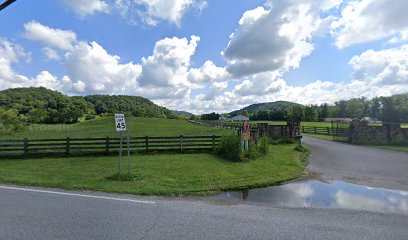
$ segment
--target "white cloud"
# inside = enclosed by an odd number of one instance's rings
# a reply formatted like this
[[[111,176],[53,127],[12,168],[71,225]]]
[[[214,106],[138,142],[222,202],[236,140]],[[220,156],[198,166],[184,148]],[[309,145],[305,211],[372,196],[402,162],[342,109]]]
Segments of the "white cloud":
[[[4,39],[0,39],[0,90],[9,88],[22,87],[27,87],[31,86],[38,87],[42,86],[48,88],[56,90],[60,90],[62,85],[61,86],[60,82],[57,77],[54,76],[47,71],[41,71],[38,75],[33,78],[30,78],[20,74],[16,73],[13,68],[13,64],[18,64],[22,60],[28,62],[31,60],[31,54],[27,52],[19,45],[8,41]]]
[[[182,18],[186,11],[190,8],[195,8],[201,11],[207,6],[207,1],[187,0],[115,0],[115,4],[116,8],[120,11],[122,15],[128,18],[133,22],[138,22],[134,19],[139,18],[146,24],[151,26],[155,26],[161,21],[167,21],[175,24],[179,27]]]
[[[405,13],[408,8],[408,1],[404,0],[395,0],[391,2],[386,0],[362,0],[360,1],[350,1],[342,11],[339,19],[332,24],[332,33],[336,38],[336,45],[340,48],[344,48],[352,45],[381,39],[408,30],[408,15]]]
[[[336,207],[344,208],[349,209],[353,209],[377,211],[394,210],[395,210],[395,207],[387,204],[386,202],[366,197],[353,194],[341,190],[337,192],[336,192],[335,196],[336,202]]]
[[[348,81],[337,83],[318,80],[302,86],[293,86],[289,85],[281,78],[281,74],[275,71],[256,74],[240,78],[234,86],[235,81],[229,81],[229,85],[232,86],[232,90],[224,89],[221,91],[216,91],[212,85],[208,86],[206,92],[188,101],[173,101],[178,104],[165,103],[175,106],[179,109],[183,109],[197,113],[212,112],[210,111],[227,112],[244,107],[253,103],[268,102],[282,100],[297,102],[303,104],[313,104],[332,103],[339,100],[344,100],[363,96],[369,98],[381,96],[389,96],[406,92],[408,88],[408,44],[399,47],[376,51],[369,50],[353,57],[349,63],[353,70],[352,78]]]
[[[180,39],[176,37],[163,39],[156,42],[152,55],[146,58],[142,58],[143,73],[138,83],[142,86],[186,86],[190,85],[187,79],[191,58],[194,54],[200,38],[196,36],[192,36],[190,41],[185,38]]]
[[[188,78],[190,82],[195,83],[206,83],[216,81],[220,81],[226,79],[230,77],[230,74],[227,72],[225,67],[217,67],[213,62],[208,60],[204,63],[202,67],[198,68],[190,68]]]
[[[276,71],[272,72],[267,72],[256,74],[254,74],[249,77],[245,77],[241,84],[236,85],[233,92],[238,96],[262,96],[266,94],[272,94],[278,92],[283,89],[286,85],[285,81],[279,78],[280,74]]]
[[[385,87],[397,84],[405,86],[408,86],[408,45],[403,45],[400,47],[377,51],[369,50],[357,56],[355,56],[349,61],[354,70],[354,78],[364,82],[368,82],[373,86]]]
[[[105,13],[109,12],[109,7],[105,0],[64,0],[63,2],[75,12],[78,16],[82,18],[89,15],[92,15],[98,12],[105,12]]]
[[[231,36],[227,47],[222,53],[228,64],[228,71],[238,77],[261,72],[270,71],[286,71],[290,68],[297,68],[302,58],[309,55],[313,50],[312,38],[323,27],[327,25],[327,20],[332,17],[321,19],[320,14],[329,9],[338,6],[339,1],[309,1],[305,0],[299,1],[290,0],[288,1],[268,1],[264,7],[260,6],[252,10],[245,12],[239,22],[239,26]]]
[[[4,39],[0,39],[0,89],[2,90],[7,88],[18,87],[22,85],[20,84],[25,84],[24,79],[20,79],[17,74],[13,71],[12,64],[20,63],[20,60],[24,60],[29,61],[30,59],[30,53],[28,53],[19,45],[8,41]]]
[[[222,90],[226,89],[228,86],[228,82],[213,82],[209,87],[208,85],[206,89],[207,91],[204,97],[203,96],[203,100],[208,101],[212,100],[217,96],[221,94],[222,94]]]
[[[51,60],[60,60],[61,58],[57,52],[51,48],[47,47],[45,47],[42,49],[47,58]]]
[[[79,42],[73,49],[65,54],[65,62],[68,75],[73,82],[74,90],[87,93],[114,93],[119,94],[125,92],[126,88],[134,89],[137,83],[136,81],[142,70],[140,65],[131,63],[121,64],[119,56],[111,55],[100,45],[94,41],[89,44],[84,42]]]
[[[24,24],[24,30],[25,28],[24,36],[28,39],[36,41],[39,41],[48,46],[57,48],[61,50],[68,50],[72,49],[73,45],[76,41],[76,36],[75,32],[58,29],[51,28],[43,25],[33,20],[33,21]]]

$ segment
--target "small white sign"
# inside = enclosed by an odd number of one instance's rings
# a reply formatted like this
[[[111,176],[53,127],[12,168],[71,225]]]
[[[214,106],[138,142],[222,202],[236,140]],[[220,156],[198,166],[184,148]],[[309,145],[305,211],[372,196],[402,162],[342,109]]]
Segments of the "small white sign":
[[[115,114],[115,121],[116,131],[119,132],[126,131],[126,127],[125,118],[124,114]]]

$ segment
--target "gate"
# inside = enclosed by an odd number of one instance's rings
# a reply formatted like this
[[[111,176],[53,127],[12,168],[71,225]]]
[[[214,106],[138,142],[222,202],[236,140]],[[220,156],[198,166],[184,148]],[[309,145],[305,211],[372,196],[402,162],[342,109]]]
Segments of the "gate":
[[[350,126],[346,127],[342,126],[343,127],[339,127],[339,122],[332,122],[332,133],[333,139],[334,141],[345,142],[349,143],[351,140],[351,131]]]

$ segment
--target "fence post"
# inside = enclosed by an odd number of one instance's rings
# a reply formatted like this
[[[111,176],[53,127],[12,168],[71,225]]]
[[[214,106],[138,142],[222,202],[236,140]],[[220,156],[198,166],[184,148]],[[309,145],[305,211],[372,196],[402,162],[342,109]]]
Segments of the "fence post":
[[[315,125],[314,128],[314,134],[317,134],[317,130]]]
[[[327,127],[327,132],[330,137],[330,129],[331,128]]]
[[[106,137],[105,150],[107,154],[109,153],[110,141],[109,137]]]
[[[28,140],[29,139],[25,138],[23,143],[24,149],[24,157],[27,158],[28,156],[28,149],[29,151],[28,146]]]
[[[303,125],[302,128],[302,132],[305,133],[305,130]]]
[[[214,152],[215,150],[215,135],[213,135],[212,138],[212,148]]]
[[[183,152],[183,135],[181,135],[180,138],[180,151]]]
[[[66,139],[66,155],[69,155],[70,153],[70,139],[68,136]]]
[[[149,152],[149,143],[148,136],[146,136],[145,141],[146,154],[150,153]]]

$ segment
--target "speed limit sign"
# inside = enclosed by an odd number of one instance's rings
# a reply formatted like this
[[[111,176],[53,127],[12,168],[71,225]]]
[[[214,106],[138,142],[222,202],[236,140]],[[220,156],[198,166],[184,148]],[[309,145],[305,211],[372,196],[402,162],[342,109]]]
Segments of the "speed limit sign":
[[[126,127],[125,118],[124,114],[115,114],[115,119],[116,131],[119,132],[126,131]]]

